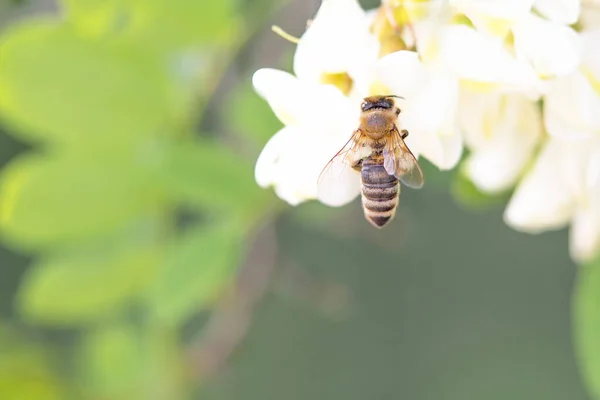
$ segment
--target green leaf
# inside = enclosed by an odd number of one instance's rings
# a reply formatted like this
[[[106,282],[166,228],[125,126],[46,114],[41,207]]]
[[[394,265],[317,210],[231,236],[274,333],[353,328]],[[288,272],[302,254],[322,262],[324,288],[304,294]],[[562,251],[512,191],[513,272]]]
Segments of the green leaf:
[[[169,51],[211,43],[222,43],[227,39],[231,37],[235,26],[233,17],[234,5],[232,0],[207,1],[189,0],[171,1],[167,0],[131,0],[130,25],[125,33],[142,45],[151,46],[156,49]]]
[[[86,390],[101,398],[138,398],[143,385],[143,345],[140,341],[139,333],[132,325],[123,324],[111,324],[91,331],[85,334],[81,343],[79,356],[81,364],[80,369]]]
[[[18,295],[18,308],[27,320],[58,325],[84,324],[119,312],[146,287],[155,276],[157,266],[161,261],[162,254],[160,248],[148,244],[144,245],[121,244],[119,248],[98,245],[94,248],[63,253],[41,260],[28,271]]]
[[[137,48],[120,44],[106,38],[95,40],[81,37],[69,26],[43,21],[31,21],[5,33],[0,41],[0,112],[17,127],[17,132],[27,139],[54,142],[80,142],[92,146],[97,142],[130,142],[140,137],[155,134],[173,120],[181,106],[167,75],[160,59],[142,52]]]
[[[114,399],[178,399],[189,398],[182,393],[184,376],[187,372],[181,358],[182,351],[179,346],[179,336],[173,331],[165,331],[143,327],[138,327],[123,321],[117,321],[85,333],[80,344],[78,355],[82,381],[87,398]]]
[[[36,343],[24,340],[19,332],[8,329],[0,329],[0,392],[5,400],[27,400],[31,399],[50,400],[62,400],[66,398],[64,383],[60,381],[51,363],[51,358],[47,351]]]
[[[600,257],[596,261],[580,267],[574,294],[574,303],[573,305],[575,346],[579,364],[581,370],[589,391],[595,398],[600,398]]]
[[[188,232],[170,247],[167,251],[164,264],[161,268],[156,283],[148,292],[148,303],[152,317],[161,324],[176,325],[183,321],[194,313],[200,311],[216,299],[226,286],[231,282],[240,261],[241,251],[241,234],[230,225],[205,227]]]
[[[504,192],[497,194],[489,194],[482,192],[461,172],[457,171],[454,176],[450,189],[450,191],[456,201],[461,205],[468,209],[483,210],[498,206],[507,202],[510,196],[510,192]]]
[[[5,237],[14,244],[27,248],[38,248],[65,243],[69,243],[107,234],[124,227],[142,216],[151,214],[155,207],[150,185],[143,174],[135,165],[64,155],[60,158],[33,156],[19,158],[3,171],[0,188],[0,228]]]
[[[254,167],[223,146],[206,141],[195,144],[189,144],[173,147],[168,154],[166,164],[160,172],[162,184],[173,200],[188,205],[209,209],[214,209],[244,216],[255,215],[266,204],[268,197],[267,193],[256,185],[253,174]]]
[[[122,2],[115,0],[62,0],[68,21],[74,24],[80,32],[94,36],[105,34],[109,32],[116,27],[119,12],[124,10]]]

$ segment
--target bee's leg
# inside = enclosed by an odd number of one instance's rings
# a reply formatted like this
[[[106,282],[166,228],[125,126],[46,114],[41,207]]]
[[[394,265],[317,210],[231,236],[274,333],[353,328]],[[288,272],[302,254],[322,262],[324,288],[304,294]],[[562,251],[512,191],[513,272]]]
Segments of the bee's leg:
[[[409,132],[405,129],[400,132],[402,140],[403,138],[404,140],[407,136],[408,138]]]

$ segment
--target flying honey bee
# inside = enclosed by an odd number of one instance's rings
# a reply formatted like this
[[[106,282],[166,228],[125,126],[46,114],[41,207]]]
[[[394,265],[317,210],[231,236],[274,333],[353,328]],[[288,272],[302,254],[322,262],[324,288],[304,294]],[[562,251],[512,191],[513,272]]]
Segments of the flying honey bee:
[[[405,130],[399,131],[396,122],[401,110],[395,103],[394,98],[401,98],[398,96],[388,95],[365,97],[361,106],[360,124],[343,148],[330,160],[321,173],[318,182],[318,191],[321,198],[333,198],[341,190],[348,190],[346,181],[340,178],[345,174],[360,172],[361,176],[361,196],[364,213],[367,220],[377,228],[382,228],[394,217],[400,192],[399,181],[409,187],[417,189],[422,187],[424,183],[423,172],[416,159],[404,142],[409,132]]]

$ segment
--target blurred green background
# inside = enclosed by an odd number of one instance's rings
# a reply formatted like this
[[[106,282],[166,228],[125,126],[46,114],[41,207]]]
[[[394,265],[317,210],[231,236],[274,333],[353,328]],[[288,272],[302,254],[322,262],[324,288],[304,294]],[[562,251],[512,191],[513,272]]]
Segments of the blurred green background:
[[[269,31],[273,22],[299,37],[320,1],[233,0],[221,1],[112,0],[2,1],[0,5],[0,235],[0,400],[111,399],[204,399],[225,400],[286,399],[571,400],[587,399],[578,370],[571,331],[571,299],[577,268],[568,257],[566,230],[532,237],[512,231],[501,222],[505,196],[488,199],[457,173],[440,173],[424,162],[428,184],[422,191],[404,190],[396,220],[383,231],[375,231],[364,219],[359,202],[334,210],[313,202],[291,208],[254,183],[253,166],[260,149],[280,126],[268,107],[252,90],[249,77],[258,67],[290,67],[294,46]]]

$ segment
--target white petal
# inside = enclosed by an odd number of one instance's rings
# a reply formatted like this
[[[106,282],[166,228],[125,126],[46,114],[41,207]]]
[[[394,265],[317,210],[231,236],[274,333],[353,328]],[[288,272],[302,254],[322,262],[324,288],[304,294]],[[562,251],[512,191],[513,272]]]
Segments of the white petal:
[[[530,10],[534,0],[450,0],[450,4],[455,7],[458,11],[465,14],[471,20],[478,30],[497,37],[504,38],[513,23],[527,14]]]
[[[408,100],[415,92],[423,82],[425,75],[424,67],[419,60],[419,56],[416,52],[408,51],[398,51],[385,56],[378,60],[367,73],[369,75],[357,81],[357,91],[364,97],[369,95],[386,94],[394,94],[403,97]],[[390,93],[382,93],[386,91]]]
[[[462,79],[476,83],[498,84],[508,89],[513,88],[521,90],[533,88],[537,85],[539,80],[530,66],[525,63],[519,62],[504,49],[502,43],[489,38],[471,28],[461,25],[457,25],[446,28],[440,51],[442,59],[455,74]]]
[[[570,249],[571,255],[576,261],[581,262],[588,261],[600,256],[600,195],[594,199],[595,203],[590,203],[584,208],[579,209],[575,214],[572,224],[570,234]]]
[[[463,148],[463,142],[462,137],[458,131],[456,131],[450,135],[443,136],[428,134],[428,132],[416,132],[408,137],[406,141],[408,148],[416,155],[423,156],[430,161],[441,170],[448,170],[454,168],[461,159]]]
[[[582,33],[584,48],[582,63],[582,70],[588,79],[590,79],[595,87],[595,91],[600,94],[600,51],[597,50],[600,46],[600,29],[594,29]]]
[[[580,0],[536,0],[534,6],[539,13],[549,20],[566,25],[570,25],[575,23],[578,21],[581,9]]]
[[[402,120],[410,119],[410,125],[413,130],[416,129],[420,131],[426,130],[440,136],[451,135],[455,132],[455,122],[458,103],[459,85],[458,81],[452,77],[441,75],[434,75],[421,87],[418,93],[410,103],[405,113],[401,115]]]
[[[531,14],[520,20],[513,28],[515,48],[518,57],[530,63],[540,77],[547,78],[569,74],[576,70],[581,60],[583,45],[581,38],[571,27],[548,21]]]
[[[597,2],[594,5],[594,0],[588,1],[582,4],[582,8],[580,16],[580,22],[584,30],[596,29],[600,28],[600,9]]]
[[[542,124],[540,111],[537,105],[520,95],[499,95],[463,94],[461,106],[461,120],[466,139],[472,152],[465,165],[465,172],[479,189],[491,193],[503,191],[513,186],[530,160],[542,136]]]
[[[315,127],[309,129],[302,127],[286,127],[279,131],[267,144],[258,158],[255,170],[255,178],[262,187],[273,186],[277,195],[292,205],[296,205],[304,201],[316,198],[318,178],[321,172],[327,163],[343,145],[346,139],[340,132],[334,132],[328,129],[319,129]]]
[[[353,170],[348,164],[335,162],[328,165],[319,178],[317,190],[317,199],[327,205],[334,207],[342,206],[352,201],[360,194],[361,188],[361,183],[360,174]]]
[[[368,19],[365,12],[356,0],[324,0],[309,28],[301,38],[294,57],[294,70],[298,78],[318,82],[324,73],[343,73],[348,72],[355,68],[360,68],[366,61],[371,62],[375,60],[379,51],[378,43],[375,37],[369,31]]]
[[[462,154],[462,137],[456,127],[456,113],[458,98],[458,81],[446,75],[439,75],[435,74],[425,83],[411,101],[407,101],[407,107],[400,116],[400,124],[410,132],[406,143],[413,152],[424,156],[441,169],[445,170],[453,168],[458,162]]]
[[[587,175],[583,182],[583,186],[578,199],[578,208],[573,220],[570,235],[570,249],[573,258],[580,262],[589,260],[600,256],[600,137],[587,141],[581,146],[580,159],[587,159],[587,170],[581,173]]]
[[[266,188],[278,181],[278,165],[281,159],[281,155],[287,152],[294,135],[297,133],[295,128],[284,128],[277,132],[267,143],[261,152],[257,160],[255,168],[255,178],[259,186]]]
[[[536,233],[546,230],[561,228],[566,225],[573,215],[575,206],[575,196],[568,184],[569,176],[562,176],[565,171],[561,171],[564,165],[563,156],[565,150],[563,142],[556,140],[550,140],[541,153],[533,169],[517,188],[505,211],[504,218],[506,223],[516,229],[532,233]]]
[[[600,132],[600,94],[594,91],[589,81],[580,73],[575,73],[566,77],[558,79],[550,86],[550,90],[545,97],[544,108],[544,120],[548,133],[556,137],[571,139],[581,139],[596,135]]]
[[[256,71],[253,77],[253,85],[258,94],[265,98],[279,119],[286,125],[298,126],[307,124],[321,126],[340,121],[348,121],[351,104],[345,96],[332,85],[324,85],[301,81],[290,74],[280,70],[264,68]],[[355,125],[357,120],[350,120]]]

